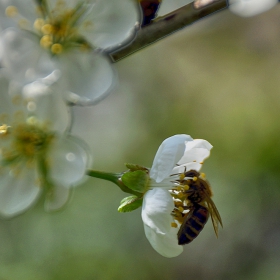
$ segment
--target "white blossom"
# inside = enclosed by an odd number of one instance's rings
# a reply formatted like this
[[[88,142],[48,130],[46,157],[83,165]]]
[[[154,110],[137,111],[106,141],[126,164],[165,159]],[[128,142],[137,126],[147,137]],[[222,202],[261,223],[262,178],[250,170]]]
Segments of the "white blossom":
[[[62,207],[68,201],[70,188],[80,183],[83,178],[90,159],[86,145],[78,138],[68,135],[67,130],[69,126],[69,114],[68,109],[60,95],[53,93],[47,86],[37,83],[32,84],[27,88],[21,89],[11,81],[2,70],[0,74],[0,89],[1,93],[0,112],[0,214],[4,217],[12,217],[21,213],[34,204],[42,193],[46,195],[45,210],[55,210]]]
[[[89,0],[85,1],[79,0],[47,0],[43,1],[19,0],[0,0],[0,26],[4,30],[1,35],[2,65],[12,74],[14,79],[21,84],[26,84],[47,76],[56,71],[59,84],[59,89],[71,103],[85,105],[95,104],[104,98],[109,94],[116,82],[116,74],[106,54],[108,50],[121,47],[133,40],[137,30],[140,13],[136,1],[130,0]]]
[[[182,253],[183,247],[178,244],[177,233],[179,229],[171,226],[175,221],[171,214],[174,207],[174,201],[169,191],[173,188],[175,181],[180,178],[180,174],[190,170],[194,170],[199,171],[205,158],[209,156],[212,145],[205,140],[197,139],[193,139],[188,135],[175,135],[163,141],[158,150],[154,159],[150,174],[151,181],[150,188],[144,196],[142,210],[142,217],[146,236],[152,246],[157,252],[166,257],[175,257]]]
[[[270,9],[278,3],[278,0],[229,0],[229,9],[234,13],[240,16],[245,17],[255,16],[256,15],[264,12]]]

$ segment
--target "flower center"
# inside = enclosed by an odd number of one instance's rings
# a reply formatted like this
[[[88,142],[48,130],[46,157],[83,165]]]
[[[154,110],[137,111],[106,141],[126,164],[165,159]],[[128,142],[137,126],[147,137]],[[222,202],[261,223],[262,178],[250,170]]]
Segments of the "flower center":
[[[171,194],[173,198],[174,202],[174,208],[171,214],[176,222],[171,223],[172,228],[182,224],[186,216],[194,204],[199,204],[204,202],[207,197],[211,197],[212,194],[209,183],[205,180],[205,173],[200,173],[194,170],[190,170],[179,175],[179,179],[175,182],[176,186],[171,190]]]
[[[70,49],[79,47],[80,49],[85,50],[91,49],[92,47],[79,32],[79,28],[91,25],[90,23],[84,21],[85,15],[87,11],[86,5],[82,2],[77,4],[75,8],[69,8],[66,1],[62,0],[57,0],[55,6],[51,11],[49,8],[48,1],[40,1],[37,12],[40,16],[34,20],[33,29],[28,28],[27,20],[20,16],[19,17],[18,9],[14,6],[7,7],[6,11],[6,15],[16,19],[22,29],[26,29],[34,33],[39,36],[40,46],[49,50],[53,55],[58,55]]]
[[[30,117],[26,123],[19,123],[12,127],[10,127],[5,124],[0,126],[0,135],[7,135],[10,139],[10,145],[7,147],[2,149],[2,160],[5,164],[9,164],[14,163],[18,160],[22,159],[26,160],[30,163],[39,158],[45,158],[50,143],[53,139],[54,135],[45,128],[38,125],[34,119],[34,117]]]

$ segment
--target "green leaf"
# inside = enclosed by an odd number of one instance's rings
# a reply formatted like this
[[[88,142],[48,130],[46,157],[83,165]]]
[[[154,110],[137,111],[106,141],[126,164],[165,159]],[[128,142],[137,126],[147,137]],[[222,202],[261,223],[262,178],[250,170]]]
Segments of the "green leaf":
[[[129,170],[133,171],[142,170],[146,172],[148,172],[148,169],[147,168],[136,164],[126,163],[125,165]]]
[[[148,174],[145,171],[139,170],[131,172],[129,172],[125,173],[121,178],[121,179],[125,186],[132,190],[140,193],[144,193],[147,189],[148,181],[149,183],[149,178]]]
[[[118,209],[119,212],[130,212],[142,206],[143,198],[139,198],[139,197],[132,195],[134,196],[130,196],[123,199],[122,200]]]

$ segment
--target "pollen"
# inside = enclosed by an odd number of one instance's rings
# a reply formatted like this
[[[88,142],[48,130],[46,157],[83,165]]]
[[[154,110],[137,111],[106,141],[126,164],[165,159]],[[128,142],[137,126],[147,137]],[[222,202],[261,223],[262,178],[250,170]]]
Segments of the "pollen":
[[[178,211],[182,213],[184,210],[184,208],[180,206],[178,207]]]
[[[193,178],[194,183],[196,181],[197,181],[198,178],[195,176]]]
[[[177,228],[178,227],[177,223],[173,222],[171,223],[171,227]]]
[[[181,173],[179,177],[181,181],[185,178],[185,174],[183,173]]]
[[[63,50],[63,48],[61,44],[57,43],[55,44],[53,44],[51,48],[52,53],[56,54],[60,54]]]
[[[50,48],[50,47],[53,43],[52,37],[49,35],[45,35],[41,38],[40,43],[40,45],[44,48]]]
[[[8,128],[10,127],[5,124],[4,124],[0,126],[0,135],[7,135],[8,133]]]
[[[206,178],[206,174],[204,173],[200,173],[200,175],[204,180]]]
[[[41,28],[41,32],[46,35],[48,35],[53,34],[54,30],[54,29],[53,25],[49,24],[44,24]]]
[[[45,24],[45,20],[42,18],[37,18],[34,22],[34,23],[33,25],[36,30],[41,31],[42,28]]]
[[[18,11],[16,7],[14,6],[8,6],[5,11],[6,16],[11,17],[15,17],[18,13]]]
[[[185,185],[184,188],[185,191],[189,190],[190,186],[189,188],[189,185]]]

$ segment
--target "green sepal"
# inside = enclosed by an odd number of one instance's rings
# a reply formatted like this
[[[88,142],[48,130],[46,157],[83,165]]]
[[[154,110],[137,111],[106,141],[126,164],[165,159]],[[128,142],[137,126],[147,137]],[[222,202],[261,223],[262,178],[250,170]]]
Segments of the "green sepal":
[[[144,193],[147,189],[149,180],[149,178],[148,174],[144,171],[140,170],[136,170],[136,171],[124,173],[122,177],[121,178],[122,181],[125,186],[132,190],[140,193]]]
[[[136,164],[126,163],[125,166],[131,171],[142,170],[146,172],[148,172],[148,169],[147,168]]]
[[[118,208],[118,212],[130,212],[137,209],[138,208],[142,206],[143,199],[142,197],[140,198],[136,196],[132,195],[132,196],[127,197],[123,199],[122,200],[119,207]]]

